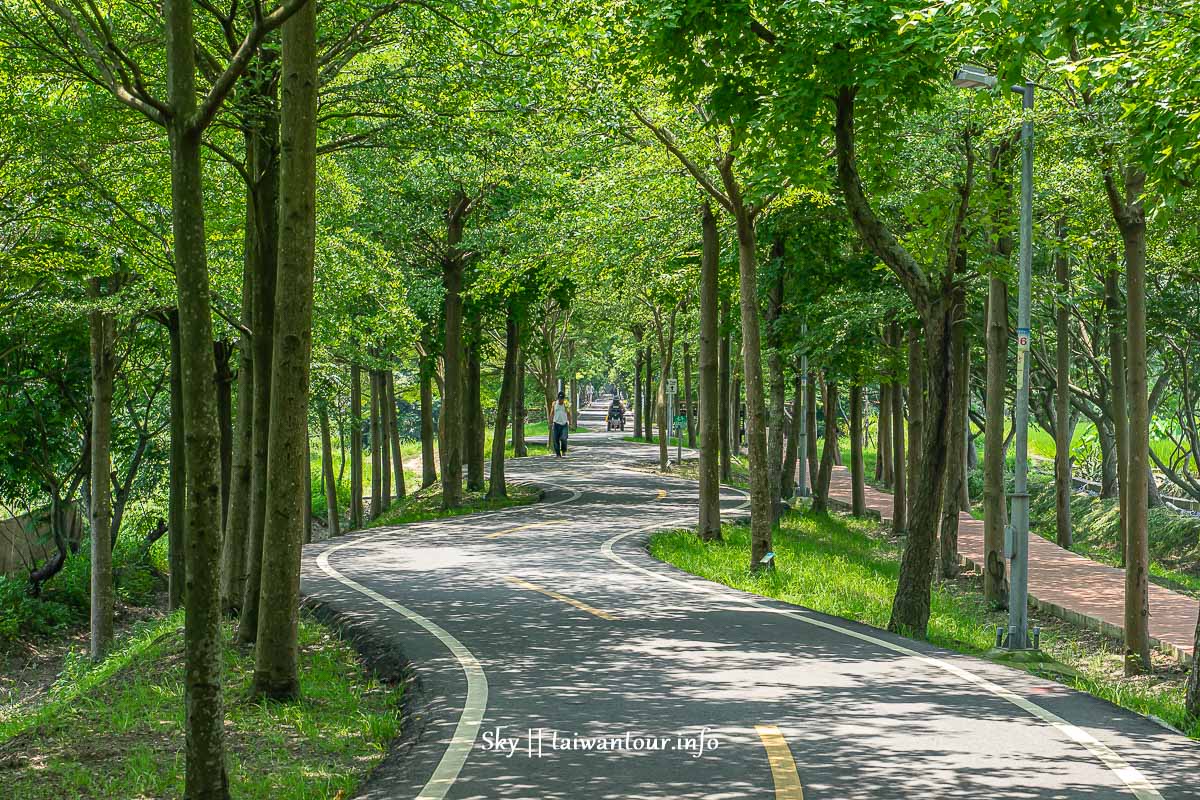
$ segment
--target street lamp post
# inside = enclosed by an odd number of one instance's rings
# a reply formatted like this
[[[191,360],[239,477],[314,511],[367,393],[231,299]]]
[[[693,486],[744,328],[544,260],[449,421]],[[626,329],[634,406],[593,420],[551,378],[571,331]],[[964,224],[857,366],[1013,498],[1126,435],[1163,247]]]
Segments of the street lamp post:
[[[1021,134],[1022,152],[1022,173],[1019,232],[1020,237],[1017,327],[1017,387],[1014,410],[1015,444],[1014,490],[1011,495],[1011,523],[1006,532],[1005,550],[1010,562],[1009,626],[1007,648],[1015,650],[1028,648],[1028,565],[1029,497],[1027,484],[1030,360],[1030,315],[1032,248],[1033,148],[1033,131],[1034,85],[1028,81],[1010,88],[1022,96],[1024,115]],[[960,88],[996,88],[998,78],[975,66],[964,66],[957,71],[953,83]]]
[[[797,457],[798,473],[794,485],[794,497],[803,498],[808,496],[809,492],[807,484],[808,469],[807,462],[807,440],[809,435],[816,434],[807,430],[807,393],[808,367],[807,344],[802,352],[800,368],[801,374],[800,390],[793,407],[795,413],[800,414]],[[802,323],[802,338],[807,336],[807,324],[805,319]]]

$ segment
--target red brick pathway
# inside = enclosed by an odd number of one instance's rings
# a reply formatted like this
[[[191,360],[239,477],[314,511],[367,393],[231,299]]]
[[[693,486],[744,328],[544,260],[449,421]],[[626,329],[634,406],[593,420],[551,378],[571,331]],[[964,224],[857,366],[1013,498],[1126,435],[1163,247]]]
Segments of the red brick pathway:
[[[1029,533],[1029,596],[1034,606],[1060,617],[1119,638],[1123,635],[1124,605],[1124,570],[1104,565],[1063,549],[1036,534]],[[1156,646],[1181,658],[1191,656],[1200,602],[1194,599],[1151,583],[1149,590],[1150,612],[1150,634]],[[970,568],[984,564],[983,523],[964,513],[960,517],[959,540],[960,555]],[[848,468],[834,466],[830,497],[848,505],[851,499],[851,483]],[[891,494],[866,486],[866,500],[868,508],[879,513],[884,520],[891,520],[893,502]]]

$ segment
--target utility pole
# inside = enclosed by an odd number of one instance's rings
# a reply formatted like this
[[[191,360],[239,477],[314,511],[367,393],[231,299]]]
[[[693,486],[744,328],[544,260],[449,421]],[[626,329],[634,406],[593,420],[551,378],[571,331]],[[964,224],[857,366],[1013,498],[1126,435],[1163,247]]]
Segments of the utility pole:
[[[1010,549],[1011,575],[1008,644],[1009,649],[1028,649],[1028,548],[1030,499],[1027,486],[1031,324],[1030,319],[1032,248],[1033,146],[1033,131],[1034,85],[1029,81],[1020,88],[1023,100],[1024,120],[1022,126],[1022,176],[1020,206],[1020,242],[1017,325],[1017,389],[1015,401],[1015,463],[1014,486],[1011,503],[1011,533],[1012,545]]]
[[[807,393],[808,371],[808,361],[806,348],[801,355],[800,365],[801,377],[800,392],[794,404],[794,413],[800,414],[799,439],[798,443],[797,460],[799,474],[795,482],[793,496],[802,498],[808,496],[807,439],[809,433],[807,429],[807,410],[805,406]],[[802,338],[806,336],[807,330],[807,323],[802,321]]]
[[[1022,96],[1023,117],[1021,133],[1022,153],[1022,170],[1019,231],[1020,239],[1017,325],[1017,387],[1014,406],[1015,459],[1014,490],[1011,496],[1010,526],[1006,529],[1005,553],[1010,561],[1009,625],[1006,647],[1013,650],[1028,649],[1028,586],[1029,493],[1027,484],[1031,324],[1030,319],[1032,249],[1033,143],[1034,84],[1028,81],[1009,88]],[[959,88],[978,89],[995,89],[999,79],[979,67],[967,65],[956,71],[953,84]]]

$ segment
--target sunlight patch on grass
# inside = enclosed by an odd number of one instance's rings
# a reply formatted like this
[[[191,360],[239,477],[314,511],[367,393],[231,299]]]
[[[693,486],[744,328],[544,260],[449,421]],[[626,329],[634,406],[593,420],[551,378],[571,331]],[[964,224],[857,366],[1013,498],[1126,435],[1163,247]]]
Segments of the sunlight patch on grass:
[[[397,501],[377,518],[368,522],[366,527],[378,527],[399,525],[485,511],[492,511],[536,502],[541,496],[541,490],[535,486],[526,484],[507,484],[507,497],[494,500],[487,499],[486,492],[464,492],[462,505],[449,509],[442,508],[442,491],[440,482],[410,494],[403,500]]]
[[[120,654],[78,676],[66,675],[52,700],[19,724],[8,724],[0,733],[0,744],[6,760],[5,785],[11,796],[39,800],[75,796],[103,798],[182,797],[184,776],[182,615],[177,612],[132,638]],[[301,700],[287,704],[253,701],[248,697],[254,669],[253,654],[230,645],[232,630],[226,625],[224,663],[227,765],[235,797],[257,800],[312,800],[350,794],[400,731],[400,688],[385,686],[369,676],[352,648],[315,620],[303,616],[299,629]]]

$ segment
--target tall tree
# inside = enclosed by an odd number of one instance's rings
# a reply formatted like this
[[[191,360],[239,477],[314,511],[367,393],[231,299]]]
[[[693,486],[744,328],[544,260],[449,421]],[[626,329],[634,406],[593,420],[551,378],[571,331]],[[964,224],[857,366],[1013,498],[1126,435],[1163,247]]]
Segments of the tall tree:
[[[316,154],[317,100],[316,3],[308,2],[283,24],[282,39],[279,285],[289,287],[275,295],[275,346],[272,362],[271,411],[274,420],[308,420],[316,225]],[[298,631],[301,551],[307,505],[312,494],[306,476],[310,464],[308,430],[306,424],[271,425],[268,465],[268,511],[263,545],[261,593],[253,688],[254,694],[273,699],[292,699],[299,694],[298,661]]]
[[[91,414],[90,529],[91,533],[90,618],[90,655],[93,660],[99,660],[108,654],[113,639],[114,592],[111,536],[112,506],[110,475],[114,378],[117,366],[116,347],[116,323],[113,314],[100,305],[102,298],[101,277],[90,279],[90,293],[97,307],[89,312],[92,404]]]
[[[698,533],[702,540],[721,539],[720,520],[719,446],[720,400],[718,365],[718,307],[720,242],[716,219],[710,202],[704,202],[701,215],[702,233],[701,277],[699,305],[700,316],[699,391],[700,414],[699,495],[700,499]]]

